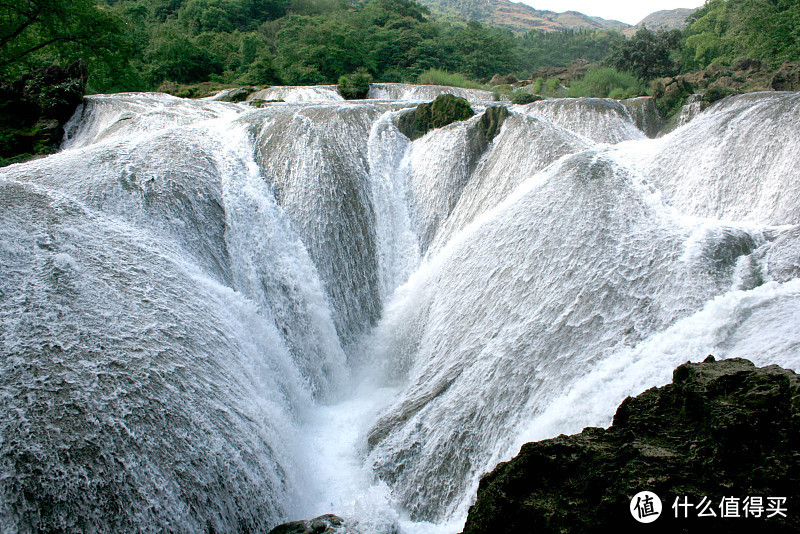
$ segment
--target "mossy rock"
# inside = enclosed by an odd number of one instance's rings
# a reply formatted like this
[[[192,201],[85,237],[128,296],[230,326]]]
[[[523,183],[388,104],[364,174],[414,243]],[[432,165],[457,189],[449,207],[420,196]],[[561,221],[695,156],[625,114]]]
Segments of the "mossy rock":
[[[398,129],[411,140],[418,139],[433,129],[442,127],[452,123],[465,120],[475,115],[469,103],[466,99],[449,94],[439,95],[432,103],[421,104],[412,112],[408,112],[400,116],[398,123]]]
[[[533,93],[523,90],[518,90],[511,95],[511,103],[516,104],[522,105],[531,103],[542,100],[545,98],[538,94]]]
[[[508,109],[504,106],[493,106],[487,108],[480,120],[478,124],[478,128],[487,141],[492,141],[499,131],[504,121],[509,115]]]

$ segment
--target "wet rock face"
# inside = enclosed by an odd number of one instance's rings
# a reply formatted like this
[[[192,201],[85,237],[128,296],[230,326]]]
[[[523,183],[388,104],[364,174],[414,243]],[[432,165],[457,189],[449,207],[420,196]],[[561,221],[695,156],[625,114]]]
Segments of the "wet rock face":
[[[800,414],[800,381],[795,373],[776,366],[757,368],[748,360],[734,359],[715,362],[711,357],[701,364],[685,364],[675,369],[672,385],[651,389],[634,398],[628,398],[619,406],[610,429],[588,428],[579,434],[525,444],[517,457],[498,466],[481,480],[476,503],[470,510],[463,534],[518,532],[554,533],[567,532],[626,532],[645,527],[636,522],[630,510],[633,497],[641,491],[651,491],[660,497],[664,508],[659,518],[646,526],[649,532],[800,532]],[[698,517],[703,512],[714,517]]]
[[[638,97],[619,101],[627,109],[638,129],[645,133],[647,137],[652,138],[656,137],[661,131],[665,125],[665,121],[656,106],[654,97]]]

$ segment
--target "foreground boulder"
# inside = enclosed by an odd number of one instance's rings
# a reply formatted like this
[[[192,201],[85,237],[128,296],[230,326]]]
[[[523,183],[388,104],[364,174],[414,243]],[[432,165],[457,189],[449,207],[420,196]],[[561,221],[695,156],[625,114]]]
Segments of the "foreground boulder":
[[[758,369],[748,360],[734,359],[716,362],[710,356],[704,363],[682,365],[674,371],[673,383],[625,400],[618,409],[610,429],[588,428],[581,433],[524,445],[516,458],[499,465],[481,480],[476,503],[470,510],[463,534],[491,533],[682,532],[724,533],[739,532],[800,533],[800,381],[797,374],[774,365]],[[659,518],[646,525],[634,520],[634,512],[644,519],[654,519],[652,500],[636,495],[645,490],[657,494],[664,506]]]

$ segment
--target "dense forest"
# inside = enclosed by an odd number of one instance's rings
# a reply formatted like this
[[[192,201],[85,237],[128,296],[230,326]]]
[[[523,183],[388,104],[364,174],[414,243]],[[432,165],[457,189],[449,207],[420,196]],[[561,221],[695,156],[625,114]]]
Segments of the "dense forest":
[[[91,0],[1,0],[0,13],[0,78],[7,81],[35,67],[55,63],[65,64],[80,57],[90,64],[89,90],[102,92],[155,89],[166,80],[181,83],[208,81],[239,84],[302,84],[335,83],[340,76],[365,67],[377,81],[412,81],[429,68],[458,72],[474,80],[487,81],[493,74],[513,72],[523,77],[537,67],[567,64],[578,57],[597,62],[606,56],[611,45],[624,39],[617,33],[587,31],[548,33],[533,32],[517,37],[508,30],[474,23],[453,24],[434,20],[426,8],[410,0],[372,0],[355,4],[337,0],[130,0],[98,2]]]
[[[340,76],[365,68],[376,81],[416,81],[420,74],[432,68],[457,73],[484,83],[493,75],[513,73],[522,79],[541,67],[567,65],[577,57],[606,64],[645,80],[751,56],[773,66],[800,56],[800,3],[795,0],[711,0],[691,17],[691,23],[684,32],[640,32],[630,40],[615,32],[585,31],[513,34],[508,30],[472,22],[459,24],[435,20],[426,8],[410,0],[372,0],[354,3],[343,0],[0,0],[0,81],[7,82],[35,68],[52,64],[66,64],[80,57],[89,62],[89,92],[157,89],[163,82],[192,83],[207,81],[251,85],[336,83]]]

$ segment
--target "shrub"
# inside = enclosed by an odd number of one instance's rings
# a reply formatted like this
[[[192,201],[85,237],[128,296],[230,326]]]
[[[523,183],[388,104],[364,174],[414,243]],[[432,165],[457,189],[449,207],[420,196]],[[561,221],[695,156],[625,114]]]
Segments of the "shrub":
[[[362,67],[355,72],[349,75],[344,75],[339,78],[338,83],[338,88],[341,95],[346,99],[363,99],[367,97],[372,79],[372,77],[366,69]]]
[[[546,86],[549,92],[554,94],[557,90],[558,88],[561,84],[561,80],[557,78],[549,78],[545,83]]]
[[[628,98],[642,95],[646,92],[641,81],[632,74],[618,71],[611,67],[602,67],[588,71],[584,78],[574,83],[569,90],[568,96],[575,97],[624,98]]]
[[[681,78],[677,78],[666,86],[659,80],[652,81],[650,91],[655,101],[656,106],[661,115],[666,118],[670,118],[680,111],[685,103],[688,97],[694,93],[694,88],[685,80]]]

